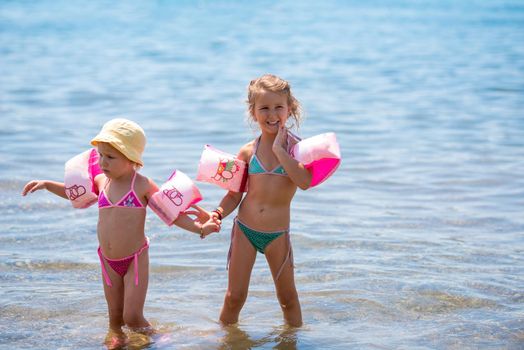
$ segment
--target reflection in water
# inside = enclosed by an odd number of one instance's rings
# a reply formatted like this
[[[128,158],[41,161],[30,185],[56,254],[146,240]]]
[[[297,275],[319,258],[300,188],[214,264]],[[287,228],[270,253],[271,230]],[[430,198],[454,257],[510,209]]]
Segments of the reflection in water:
[[[122,332],[118,332],[111,329],[109,329],[104,341],[104,344],[108,350],[112,350],[119,349],[123,347],[128,343],[128,339],[126,335]]]
[[[222,343],[217,348],[221,350],[250,349],[259,347],[269,343],[274,344],[272,348],[274,349],[289,350],[297,349],[297,336],[298,328],[290,327],[285,325],[279,328],[274,329],[271,333],[259,339],[252,339],[248,333],[241,329],[236,325],[231,325],[229,326],[224,326],[225,336],[221,339]]]
[[[154,343],[153,339],[154,333],[149,329],[143,332],[139,332],[131,331],[127,329],[126,332],[121,331],[119,332],[109,329],[107,334],[105,338],[104,344],[108,350],[125,349],[131,349],[136,350],[148,348]]]

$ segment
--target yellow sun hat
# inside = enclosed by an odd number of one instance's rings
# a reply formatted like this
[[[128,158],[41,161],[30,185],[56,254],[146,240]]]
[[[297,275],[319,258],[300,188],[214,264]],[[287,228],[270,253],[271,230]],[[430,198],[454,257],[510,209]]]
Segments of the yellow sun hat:
[[[144,130],[135,122],[121,118],[113,119],[105,123],[98,135],[91,140],[91,144],[96,147],[99,142],[103,142],[108,143],[120,152],[131,161],[143,166],[142,155],[145,148],[146,139]]]

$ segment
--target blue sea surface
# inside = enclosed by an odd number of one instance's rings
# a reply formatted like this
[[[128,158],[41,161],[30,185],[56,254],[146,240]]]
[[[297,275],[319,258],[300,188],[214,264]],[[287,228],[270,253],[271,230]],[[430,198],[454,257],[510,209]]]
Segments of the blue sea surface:
[[[343,158],[340,168],[328,181],[316,188],[298,192],[293,202],[291,226],[296,278],[305,325],[295,330],[285,326],[264,255],[259,255],[252,275],[249,296],[237,326],[220,327],[218,317],[227,285],[226,259],[233,214],[225,220],[221,232],[202,240],[175,227],[168,228],[150,210],[145,228],[151,239],[149,289],[144,313],[159,331],[153,338],[130,334],[128,349],[524,349],[524,4],[520,0],[334,1],[89,1],[0,1],[0,298],[0,349],[104,349],[108,320],[98,259],[96,231],[97,209],[74,210],[68,202],[42,191],[23,198],[20,193],[26,181],[36,178],[62,180],[65,161],[84,150],[106,120],[124,116],[144,126],[148,140],[141,172],[161,184],[177,168],[195,179],[199,157],[206,143],[232,154],[258,134],[247,121],[245,100],[248,81],[268,72],[287,78],[306,115],[298,132],[303,138],[330,131],[336,132]],[[206,183],[197,183],[204,196],[203,207],[214,208],[225,193],[222,189]]]

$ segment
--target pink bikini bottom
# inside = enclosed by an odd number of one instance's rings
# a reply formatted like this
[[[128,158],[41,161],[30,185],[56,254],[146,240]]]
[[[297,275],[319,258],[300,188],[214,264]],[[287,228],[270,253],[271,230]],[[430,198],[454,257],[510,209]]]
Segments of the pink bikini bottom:
[[[124,277],[128,270],[131,263],[134,261],[135,279],[135,285],[138,286],[138,257],[143,251],[149,247],[149,239],[150,238],[146,237],[146,241],[142,247],[132,255],[119,259],[110,259],[105,257],[102,252],[100,246],[98,249],[98,253],[100,260],[102,271],[106,284],[111,287],[112,285],[111,281],[108,274],[103,261],[105,260],[110,267],[117,273],[122,277]]]

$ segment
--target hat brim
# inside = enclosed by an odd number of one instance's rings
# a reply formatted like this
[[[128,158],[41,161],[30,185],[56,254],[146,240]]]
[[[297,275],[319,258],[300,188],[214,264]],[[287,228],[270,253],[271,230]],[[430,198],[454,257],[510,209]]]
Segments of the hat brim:
[[[126,149],[121,141],[117,138],[111,135],[103,134],[101,133],[91,140],[91,145],[97,147],[99,142],[107,143],[109,144],[121,153],[128,159],[133,162],[143,166],[143,162],[139,155],[133,154]]]

